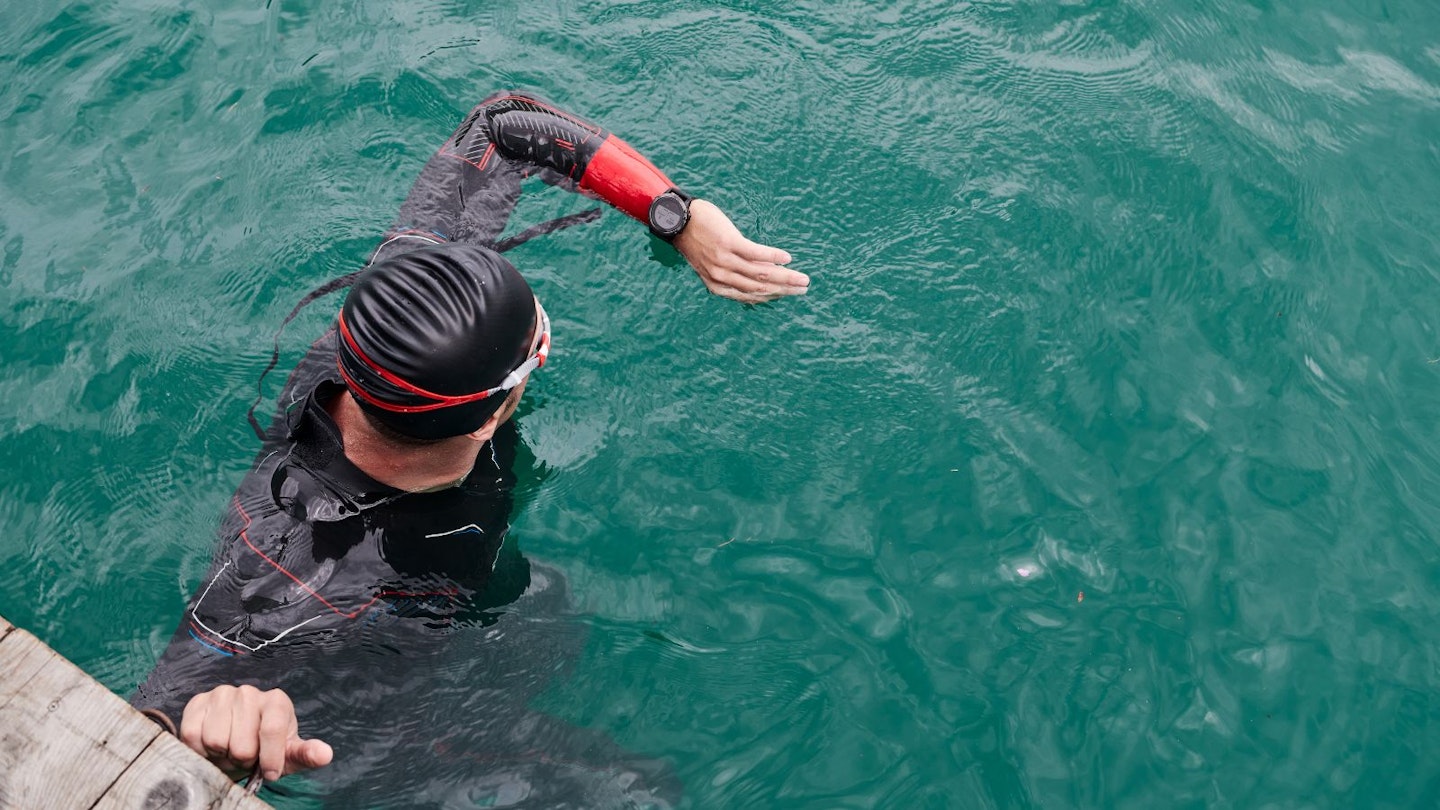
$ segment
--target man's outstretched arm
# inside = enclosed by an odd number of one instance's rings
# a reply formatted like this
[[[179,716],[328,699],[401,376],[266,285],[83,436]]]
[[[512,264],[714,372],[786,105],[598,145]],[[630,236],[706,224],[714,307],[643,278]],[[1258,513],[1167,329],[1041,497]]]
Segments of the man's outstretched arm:
[[[752,303],[807,292],[809,277],[785,267],[791,258],[787,252],[747,240],[716,205],[686,195],[662,172],[616,135],[534,96],[520,93],[501,93],[484,100],[466,118],[426,166],[406,202],[390,239],[427,239],[431,233],[448,241],[495,242],[519,196],[519,180],[538,172],[548,181],[605,201],[673,243],[713,293]],[[658,222],[651,210],[663,196],[661,215]],[[688,202],[688,222],[683,210]]]

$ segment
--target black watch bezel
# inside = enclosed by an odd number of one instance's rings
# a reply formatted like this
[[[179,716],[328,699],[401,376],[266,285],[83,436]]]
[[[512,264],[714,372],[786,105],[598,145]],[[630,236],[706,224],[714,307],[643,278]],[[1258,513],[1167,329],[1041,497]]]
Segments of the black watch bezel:
[[[671,188],[652,199],[647,215],[647,225],[652,234],[670,244],[683,231],[690,221],[690,204],[693,198],[675,188]],[[672,201],[678,202],[680,207],[680,221],[675,227],[667,229],[658,227],[656,223],[656,211],[663,206],[667,205]]]

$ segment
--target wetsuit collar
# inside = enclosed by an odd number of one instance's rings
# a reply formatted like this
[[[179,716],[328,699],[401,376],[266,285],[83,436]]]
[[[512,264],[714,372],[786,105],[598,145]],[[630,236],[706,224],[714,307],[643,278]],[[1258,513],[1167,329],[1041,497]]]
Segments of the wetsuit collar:
[[[346,457],[341,432],[324,406],[332,397],[345,394],[345,386],[334,378],[320,382],[307,397],[302,407],[295,409],[291,416],[290,437],[295,444],[294,455],[311,469],[321,473],[356,496],[394,497],[404,491],[378,481],[357,467]]]

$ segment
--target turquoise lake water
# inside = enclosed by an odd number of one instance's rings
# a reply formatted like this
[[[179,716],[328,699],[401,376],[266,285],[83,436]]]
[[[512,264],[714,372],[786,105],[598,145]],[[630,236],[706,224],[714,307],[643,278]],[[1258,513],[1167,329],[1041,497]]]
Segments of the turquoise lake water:
[[[148,673],[210,560],[220,515],[258,446],[243,417],[278,323],[305,291],[361,265],[425,160],[473,103],[497,88],[530,88],[617,131],[694,193],[717,201],[751,237],[787,248],[813,280],[809,296],[751,308],[716,298],[620,213],[513,251],[555,321],[553,362],[532,380],[519,423],[529,451],[513,533],[524,554],[564,572],[588,640],[534,707],[671,765],[690,808],[1440,807],[1440,7],[1431,0],[1107,0],[1103,2],[479,2],[475,0],[34,3],[0,6],[0,611],[125,695]],[[588,206],[560,190],[535,186],[510,230]],[[292,363],[334,310],[314,305],[286,334],[283,362]],[[281,808],[319,805],[315,795],[273,799]]]

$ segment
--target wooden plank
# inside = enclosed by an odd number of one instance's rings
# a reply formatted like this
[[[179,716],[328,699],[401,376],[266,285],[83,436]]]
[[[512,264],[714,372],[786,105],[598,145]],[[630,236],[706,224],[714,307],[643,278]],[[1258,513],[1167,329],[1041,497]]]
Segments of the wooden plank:
[[[267,804],[247,794],[217,769],[29,633],[0,621],[0,703],[0,810],[64,808],[169,808],[173,810],[262,810]]]
[[[164,808],[168,810],[263,810],[269,806],[255,797],[246,795],[243,788],[229,780],[223,773],[166,732],[153,741],[95,806],[92,810],[130,810],[134,808]]]
[[[18,631],[7,623],[5,632],[0,634],[0,708],[4,707],[55,655],[48,647],[27,642]]]
[[[13,628],[13,626],[5,620],[3,616],[0,616],[0,639],[3,639]]]
[[[45,646],[29,643],[24,638],[27,634],[12,628],[12,632],[0,639],[0,708],[4,707],[56,655]]]
[[[103,795],[136,757],[162,732],[158,726],[139,716],[123,701],[25,631],[14,629],[0,643],[0,678],[11,677],[0,689],[7,697],[0,709],[0,808],[88,808]]]

